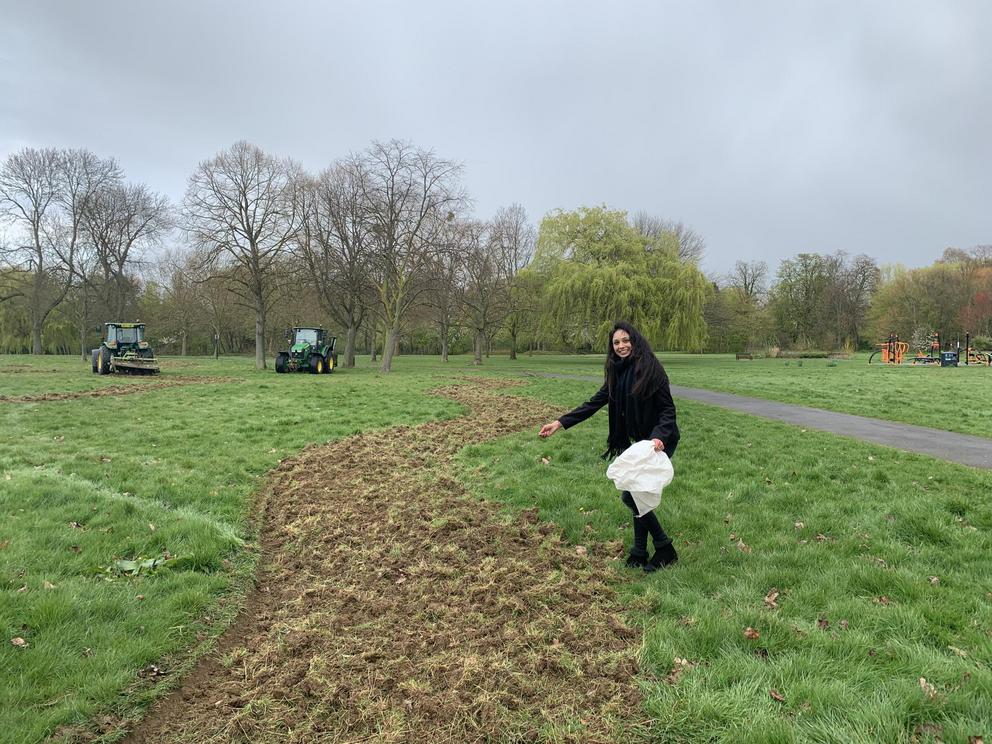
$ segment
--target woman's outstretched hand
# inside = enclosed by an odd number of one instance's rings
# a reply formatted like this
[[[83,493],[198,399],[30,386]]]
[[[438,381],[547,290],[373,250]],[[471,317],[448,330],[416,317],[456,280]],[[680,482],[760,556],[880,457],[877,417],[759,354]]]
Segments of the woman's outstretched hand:
[[[557,431],[562,428],[562,424],[557,420],[553,421],[553,422],[543,425],[538,435],[543,438],[551,436]]]
[[[664,443],[659,439],[656,438],[652,440],[654,448],[655,452],[664,450]]]

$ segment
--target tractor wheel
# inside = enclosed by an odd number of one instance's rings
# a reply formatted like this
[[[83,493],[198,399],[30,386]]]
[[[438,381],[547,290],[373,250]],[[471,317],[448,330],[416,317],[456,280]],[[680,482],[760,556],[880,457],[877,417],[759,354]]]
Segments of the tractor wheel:
[[[336,365],[335,362],[334,355],[329,353],[324,359],[324,374],[330,374],[333,370]]]
[[[309,364],[310,372],[313,374],[322,374],[324,371],[324,359],[318,354],[314,354],[310,357]]]
[[[288,360],[288,354],[282,352],[277,354],[275,361],[275,371],[278,373],[283,373],[287,372]]]
[[[104,346],[99,349],[98,369],[98,373],[102,375],[110,374],[111,370],[111,352]]]
[[[92,372],[95,374],[99,373],[99,349],[93,349],[91,353],[92,368]]]

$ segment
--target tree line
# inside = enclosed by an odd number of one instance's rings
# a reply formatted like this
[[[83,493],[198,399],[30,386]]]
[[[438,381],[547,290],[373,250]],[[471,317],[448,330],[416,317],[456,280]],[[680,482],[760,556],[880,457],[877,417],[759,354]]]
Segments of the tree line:
[[[399,351],[439,354],[471,352],[477,364],[497,346],[515,357],[518,350],[597,351],[607,326],[619,317],[636,322],[659,348],[692,351],[740,351],[770,348],[857,349],[891,329],[907,338],[924,327],[992,336],[992,263],[988,249],[949,250],[933,268],[882,271],[869,256],[802,254],[782,262],[773,277],[764,263],[739,261],[729,276],[708,280],[698,268],[706,243],[693,229],[677,221],[598,206],[549,212],[535,229],[523,207],[511,203],[486,220],[473,215],[460,164],[404,141],[374,142],[314,173],[243,140],[195,166],[180,204],[127,180],[116,161],[82,150],[24,148],[0,165],[0,212],[9,236],[0,247],[0,352],[88,353],[101,322],[139,319],[148,323],[152,342],[172,353],[252,353],[260,370],[283,342],[285,328],[320,323],[339,336],[343,366],[353,366],[357,354],[368,354],[387,373]]]

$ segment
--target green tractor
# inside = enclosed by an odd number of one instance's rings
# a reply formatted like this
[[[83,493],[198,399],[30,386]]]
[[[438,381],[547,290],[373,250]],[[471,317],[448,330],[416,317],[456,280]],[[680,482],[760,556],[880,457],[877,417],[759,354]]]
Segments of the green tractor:
[[[335,349],[336,337],[328,336],[324,329],[312,327],[297,327],[286,333],[287,340],[292,344],[290,350],[278,352],[275,359],[275,369],[277,373],[296,372],[309,372],[313,374],[330,373],[337,365],[337,353]]]
[[[91,351],[93,373],[104,375],[114,373],[139,374],[157,374],[161,371],[158,362],[144,335],[145,323],[134,323],[111,322],[104,324],[104,335],[100,347]]]

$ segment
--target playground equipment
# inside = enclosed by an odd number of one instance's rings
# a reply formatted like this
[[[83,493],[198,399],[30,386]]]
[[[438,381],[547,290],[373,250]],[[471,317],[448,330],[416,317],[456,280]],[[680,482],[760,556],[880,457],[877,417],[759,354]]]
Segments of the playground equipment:
[[[966,343],[964,349],[964,359],[963,363],[966,365],[992,365],[992,353],[979,351],[971,346],[971,340],[970,333],[966,333]],[[961,348],[958,342],[958,353],[960,361]]]
[[[902,364],[906,353],[909,347],[908,343],[899,340],[898,335],[890,334],[887,340],[879,345],[880,349],[872,353],[869,358],[869,364],[873,363],[876,357],[881,353],[881,362],[884,364]]]
[[[926,347],[920,349],[911,357],[907,357],[909,343],[900,341],[898,335],[890,334],[887,340],[879,344],[879,348],[869,356],[869,364],[873,363],[880,354],[882,364],[897,364],[910,363],[914,365],[926,365],[930,364],[943,366],[974,365],[992,365],[992,352],[984,352],[972,347],[970,333],[966,333],[965,347],[961,346],[959,338],[952,349],[942,350],[939,331],[929,335]]]

